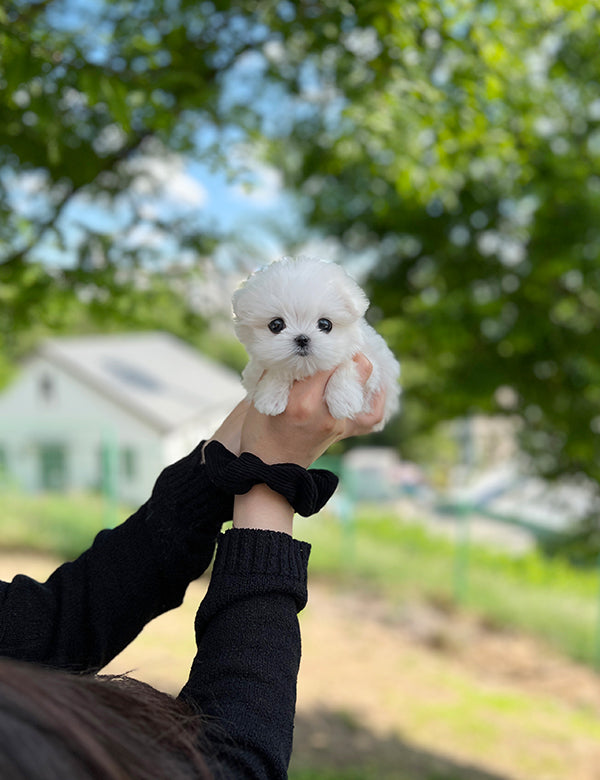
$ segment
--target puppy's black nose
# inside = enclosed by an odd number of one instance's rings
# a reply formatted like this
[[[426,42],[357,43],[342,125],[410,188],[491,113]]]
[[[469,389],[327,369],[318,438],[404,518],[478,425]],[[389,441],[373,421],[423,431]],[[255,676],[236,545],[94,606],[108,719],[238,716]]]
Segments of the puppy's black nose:
[[[303,334],[299,335],[295,338],[295,343],[301,348],[305,348],[308,344],[310,340],[306,335]]]

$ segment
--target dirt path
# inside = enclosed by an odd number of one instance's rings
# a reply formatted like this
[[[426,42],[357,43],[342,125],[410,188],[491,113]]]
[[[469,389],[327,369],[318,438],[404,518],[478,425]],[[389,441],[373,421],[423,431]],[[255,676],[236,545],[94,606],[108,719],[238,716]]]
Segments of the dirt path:
[[[299,685],[294,767],[358,768],[364,780],[388,778],[411,780],[600,780],[600,678],[592,671],[553,654],[530,638],[494,631],[471,618],[423,605],[411,605],[393,613],[387,605],[364,594],[341,592],[323,581],[312,581],[309,605],[302,615],[303,657]],[[193,627],[194,611],[205,590],[204,580],[190,586],[184,606],[154,621],[108,669],[114,672],[131,671],[134,676],[175,693],[185,681],[194,650]],[[52,559],[0,554],[0,578],[7,579],[18,571],[42,578],[54,567]]]

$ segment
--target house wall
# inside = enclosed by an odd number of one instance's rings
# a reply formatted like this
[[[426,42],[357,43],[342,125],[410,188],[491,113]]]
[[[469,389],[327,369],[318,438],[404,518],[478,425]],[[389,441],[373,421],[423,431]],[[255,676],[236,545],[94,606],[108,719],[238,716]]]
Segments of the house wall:
[[[210,437],[217,429],[231,409],[231,404],[226,406],[221,402],[212,409],[207,409],[203,411],[202,417],[190,421],[169,434],[165,439],[164,453],[166,458],[165,463],[172,463],[179,459],[196,447],[199,442]]]
[[[41,357],[32,359],[17,381],[0,398],[0,462],[4,461],[9,477],[27,491],[36,492],[48,487],[44,482],[56,467],[57,454],[64,453],[64,488],[79,490],[98,489],[102,484],[122,500],[136,504],[145,501],[161,468],[169,462],[172,445],[167,437],[135,417],[110,399],[104,397]]]

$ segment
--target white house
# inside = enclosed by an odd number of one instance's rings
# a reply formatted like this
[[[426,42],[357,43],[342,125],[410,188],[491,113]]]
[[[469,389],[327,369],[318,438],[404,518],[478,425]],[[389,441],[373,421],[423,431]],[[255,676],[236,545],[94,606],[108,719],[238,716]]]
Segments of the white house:
[[[208,359],[186,344],[166,333],[153,332],[54,339],[47,342],[28,360],[16,381],[0,397],[0,467],[26,491],[108,489],[126,502],[140,503],[146,500],[161,468],[186,454],[202,439],[211,434],[226,415],[244,395],[239,376],[234,372]]]

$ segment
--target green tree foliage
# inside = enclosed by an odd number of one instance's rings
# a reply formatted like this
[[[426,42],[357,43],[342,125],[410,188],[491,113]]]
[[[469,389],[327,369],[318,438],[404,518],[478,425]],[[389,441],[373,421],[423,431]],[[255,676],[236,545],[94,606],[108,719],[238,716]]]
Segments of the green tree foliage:
[[[298,3],[251,0],[243,2],[171,0],[7,0],[0,9],[0,332],[3,360],[23,351],[48,330],[167,326],[187,336],[202,329],[201,317],[175,311],[187,305],[180,286],[173,291],[171,275],[181,276],[190,266],[196,273],[222,236],[203,216],[199,203],[169,203],[169,186],[194,161],[232,171],[231,145],[289,132],[297,120],[320,114],[326,105],[322,96],[310,94],[341,10],[311,1]],[[237,153],[236,175],[243,171],[245,155]]]
[[[303,193],[308,223],[325,234],[339,237],[342,254],[364,254],[375,261],[369,284],[372,300],[384,319],[381,326],[405,362],[406,424],[417,430],[471,411],[505,412],[521,416],[523,440],[539,471],[549,476],[584,474],[596,482],[600,480],[600,114],[599,4],[574,0],[484,2],[420,0],[416,2],[351,3],[354,24],[345,36],[342,10],[320,73],[321,85],[340,105],[337,122],[316,115],[297,125],[283,147],[272,153],[286,172],[288,184]]]
[[[93,329],[120,326],[151,327],[181,320],[179,330],[188,335],[202,329],[201,317],[173,312],[187,303],[169,279],[174,269],[179,278],[190,266],[196,273],[223,235],[204,218],[199,203],[168,203],[169,184],[193,162],[213,165],[243,178],[245,159],[239,144],[288,133],[297,122],[325,111],[326,99],[313,87],[342,11],[333,3],[250,0],[234,3],[223,0],[9,0],[0,7],[0,333],[4,358],[23,351],[46,330]],[[234,171],[231,162],[232,145],[239,147]]]
[[[195,214],[154,214],[145,200],[157,162],[178,154],[225,166],[229,141],[268,139],[269,153],[303,203],[308,224],[339,240],[342,254],[365,256],[375,263],[368,284],[380,327],[403,360],[405,393],[404,436],[408,438],[442,420],[479,410],[513,414],[521,420],[523,441],[539,471],[548,476],[584,475],[597,483],[600,478],[600,365],[596,343],[600,316],[600,30],[599,3],[580,0],[484,0],[368,0],[193,2],[186,0],[107,0],[98,4],[70,0],[12,1],[0,10],[0,331],[61,317],[74,290],[97,302],[98,313],[122,296],[124,313],[139,308],[129,297],[136,268],[164,270],[151,246],[131,246],[131,230],[141,223],[173,236],[173,255],[188,248],[197,259],[213,246],[214,231]],[[75,207],[83,197],[117,211],[122,221],[108,230],[86,224]],[[14,193],[40,190],[45,197],[28,197],[24,208]],[[48,266],[48,256],[74,257],[72,264]],[[66,230],[76,220],[78,232]]]
[[[90,327],[105,327],[109,319],[137,326],[165,325],[165,309],[185,305],[177,291],[170,296],[165,271],[178,264],[177,274],[191,266],[197,269],[219,239],[219,231],[203,218],[198,202],[170,204],[163,191],[191,160],[225,166],[229,144],[252,137],[260,123],[260,113],[252,107],[253,80],[247,76],[248,55],[260,52],[274,34],[265,23],[269,15],[278,20],[272,3],[191,2],[187,0],[107,0],[96,3],[77,0],[9,0],[0,7],[0,331],[6,355],[16,352],[35,330],[71,328],[84,302]],[[227,87],[234,76],[239,86],[235,97]],[[201,327],[201,318],[189,314],[192,329]],[[264,59],[263,78],[268,81],[268,63]]]

